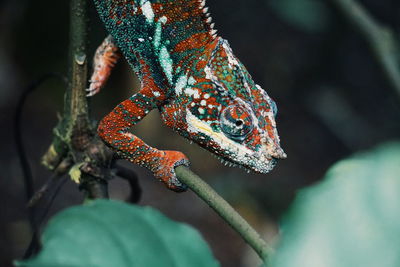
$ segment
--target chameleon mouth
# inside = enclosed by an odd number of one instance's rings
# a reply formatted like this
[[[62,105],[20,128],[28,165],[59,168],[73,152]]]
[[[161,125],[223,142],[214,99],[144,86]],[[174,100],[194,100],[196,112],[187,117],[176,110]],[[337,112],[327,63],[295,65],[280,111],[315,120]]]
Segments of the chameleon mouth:
[[[268,173],[277,165],[278,159],[271,157],[272,158],[267,158],[264,156],[250,156],[245,162],[229,158],[218,156],[216,156],[221,162],[223,164],[226,166],[233,167],[238,167],[245,170],[248,173],[252,173],[250,172],[261,174],[266,174]]]

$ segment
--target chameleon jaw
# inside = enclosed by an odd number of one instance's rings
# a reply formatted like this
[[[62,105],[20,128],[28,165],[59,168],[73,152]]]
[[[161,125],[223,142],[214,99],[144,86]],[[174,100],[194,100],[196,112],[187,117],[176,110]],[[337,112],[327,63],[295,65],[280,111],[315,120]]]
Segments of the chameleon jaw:
[[[267,174],[276,166],[278,159],[273,157],[264,156],[260,156],[257,152],[256,155],[246,155],[245,160],[223,156],[216,156],[225,166],[234,167],[238,167],[245,170],[248,173],[252,173],[250,172],[261,174]]]

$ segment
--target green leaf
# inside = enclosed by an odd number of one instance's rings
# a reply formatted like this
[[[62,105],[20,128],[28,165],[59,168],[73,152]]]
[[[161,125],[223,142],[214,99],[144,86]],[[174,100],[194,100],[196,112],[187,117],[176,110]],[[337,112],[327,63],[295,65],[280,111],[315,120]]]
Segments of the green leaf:
[[[357,266],[370,267],[400,267],[400,214],[399,210],[400,196],[400,143],[392,142],[378,147],[366,153],[359,154],[335,164],[327,173],[323,182],[300,192],[283,223],[281,243],[273,260],[271,266],[276,267],[302,266],[313,267],[353,267]]]
[[[304,31],[315,32],[320,32],[324,30],[328,27],[330,20],[330,11],[324,2],[320,0],[270,0],[268,2],[270,6],[280,18],[288,23],[292,26]]]
[[[197,231],[187,225],[172,221],[156,210],[146,207],[132,206],[121,202],[102,200],[96,200],[85,205],[70,208],[62,212],[53,218],[46,228],[42,237],[43,248],[37,257],[26,261],[16,263],[17,266],[36,267],[148,267],[158,266],[187,267],[220,266],[213,257],[209,248]]]

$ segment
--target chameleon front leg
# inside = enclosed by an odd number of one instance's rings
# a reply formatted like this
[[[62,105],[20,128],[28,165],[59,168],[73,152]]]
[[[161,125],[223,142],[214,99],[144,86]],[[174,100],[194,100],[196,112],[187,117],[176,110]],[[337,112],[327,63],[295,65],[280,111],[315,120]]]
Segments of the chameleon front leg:
[[[96,50],[95,55],[93,61],[94,70],[90,80],[90,86],[87,90],[87,96],[92,96],[96,94],[103,88],[109,77],[113,68],[121,56],[120,50],[119,49],[114,42],[113,38],[109,34],[104,40],[100,46]]]
[[[189,162],[187,158],[183,153],[176,151],[167,151],[159,150],[148,145],[138,137],[128,131],[131,127],[141,120],[148,112],[157,107],[163,102],[165,98],[162,92],[157,91],[157,93],[147,86],[128,99],[122,102],[100,122],[98,129],[99,136],[110,146],[116,150],[118,155],[134,163],[147,168],[170,189],[178,192],[185,191],[187,187],[176,178],[174,168],[180,165],[188,166]]]

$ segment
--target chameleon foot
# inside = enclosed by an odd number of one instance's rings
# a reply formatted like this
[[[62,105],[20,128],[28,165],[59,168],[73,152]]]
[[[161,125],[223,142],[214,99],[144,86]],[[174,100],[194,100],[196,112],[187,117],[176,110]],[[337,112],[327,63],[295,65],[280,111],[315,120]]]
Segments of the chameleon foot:
[[[104,83],[104,81],[102,85],[102,82],[95,80],[96,81],[90,80],[90,87],[86,89],[87,93],[87,95],[85,96],[89,97],[93,96],[99,92]]]
[[[187,190],[187,186],[179,181],[175,173],[175,168],[181,165],[189,167],[189,161],[187,157],[182,153],[178,151],[161,151],[164,155],[159,160],[156,167],[153,170],[155,177],[161,181],[171,190],[178,192],[182,192]]]

